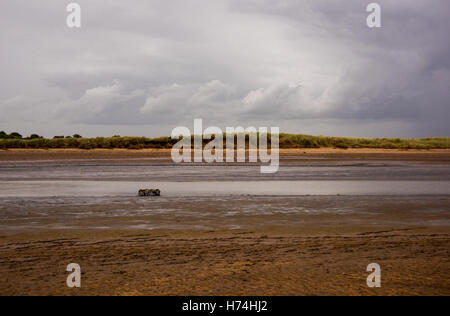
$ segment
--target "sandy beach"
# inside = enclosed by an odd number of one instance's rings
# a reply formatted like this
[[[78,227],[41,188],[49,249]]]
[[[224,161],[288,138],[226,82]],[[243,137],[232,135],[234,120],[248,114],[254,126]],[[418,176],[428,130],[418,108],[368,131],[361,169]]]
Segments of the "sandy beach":
[[[166,159],[170,158],[171,149],[143,149],[139,150],[123,149],[93,149],[89,150],[77,149],[9,149],[7,150],[0,150],[0,161],[17,160],[42,160],[61,159],[65,160],[96,159],[120,159],[157,158]],[[293,156],[295,158],[304,158],[304,155],[311,157],[334,157],[344,159],[351,159],[355,158],[362,159],[373,158],[394,160],[398,159],[436,161],[450,162],[450,149],[432,149],[426,150],[408,149],[410,150],[396,149],[356,148],[343,149],[335,148],[300,148],[298,149],[279,149],[281,157]]]
[[[0,151],[0,184],[3,188],[0,197],[0,295],[450,295],[450,192],[446,192],[449,179],[450,150],[411,151],[359,149],[355,150],[319,149],[314,150],[282,150],[280,174],[265,179],[259,175],[257,166],[185,166],[179,170],[170,162],[170,151],[84,150],[17,150]],[[273,181],[275,191],[277,181],[290,182],[342,183],[351,188],[359,185],[397,183],[402,190],[392,190],[391,194],[308,194],[268,195],[257,190],[250,195],[226,192],[211,194],[201,186],[197,195],[189,196],[183,191],[175,191],[159,198],[141,199],[125,190],[123,194],[108,194],[94,187],[87,192],[67,194],[56,180],[78,187],[95,182],[99,186],[117,183],[117,190],[134,179],[137,186],[156,185],[169,180],[182,183],[235,182]],[[66,287],[66,266],[74,261],[82,267],[82,286],[79,290]],[[373,262],[380,264],[382,271],[382,288],[368,289],[366,266]],[[442,190],[419,193],[411,189],[413,185],[436,183]],[[27,184],[36,195],[5,192],[9,188],[24,188]],[[32,185],[39,180],[38,187]]]

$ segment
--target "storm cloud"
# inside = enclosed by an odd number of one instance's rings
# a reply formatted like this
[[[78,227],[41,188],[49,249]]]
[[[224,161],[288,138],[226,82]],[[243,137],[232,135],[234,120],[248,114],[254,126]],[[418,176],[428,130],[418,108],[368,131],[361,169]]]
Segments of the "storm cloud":
[[[48,136],[77,133],[88,136],[121,134],[154,136],[167,135],[178,125],[192,126],[194,118],[202,118],[207,125],[228,126],[278,126],[285,132],[354,136],[390,136],[409,137],[450,136],[450,53],[449,20],[450,4],[449,0],[379,0],[382,10],[382,28],[368,28],[366,24],[368,0],[331,1],[319,0],[139,0],[127,1],[79,0],[82,10],[82,26],[79,30],[66,27],[66,3],[58,0],[5,0],[0,3],[0,130],[28,133],[37,132]]]

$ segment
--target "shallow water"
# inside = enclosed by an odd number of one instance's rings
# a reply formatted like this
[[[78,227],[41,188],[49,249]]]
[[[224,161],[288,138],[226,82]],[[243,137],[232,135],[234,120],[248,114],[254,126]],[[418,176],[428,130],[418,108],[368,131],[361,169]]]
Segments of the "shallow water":
[[[303,230],[319,226],[333,228],[337,227],[367,225],[377,227],[431,226],[450,227],[450,212],[449,208],[450,196],[401,196],[403,197],[387,196],[268,196],[178,197],[142,198],[128,197],[0,197],[0,232],[66,229],[143,229],[147,230],[160,229],[200,229],[204,230],[229,229],[255,229],[267,227],[283,227]]]
[[[137,182],[115,181],[0,181],[0,197],[63,197],[71,196],[75,197],[130,196],[135,196],[140,188],[159,188],[164,196],[227,196],[231,195],[276,196],[309,195],[378,195],[382,196],[391,195],[443,195],[450,194],[450,181],[259,181],[252,181],[214,182],[210,181],[186,182]]]
[[[71,180],[138,181],[247,181],[285,180],[287,181],[310,180],[445,180],[450,181],[450,169],[448,165],[426,165],[408,162],[366,161],[357,161],[335,162],[324,159],[314,159],[300,163],[291,163],[285,158],[277,174],[261,175],[259,166],[250,164],[184,164],[180,165],[167,162],[156,162],[152,160],[144,159],[143,160],[121,161],[71,161],[0,162],[0,180]]]
[[[344,225],[411,225],[450,226],[450,169],[448,165],[430,165],[395,161],[341,161],[333,162],[322,159],[316,161],[284,163],[276,175],[261,175],[257,165],[179,165],[147,159],[131,161],[70,161],[0,162],[0,232],[45,229],[254,229],[267,226],[300,227],[306,228],[311,225],[328,225],[335,228]],[[137,191],[144,188],[159,188],[162,192],[162,197],[138,198]]]

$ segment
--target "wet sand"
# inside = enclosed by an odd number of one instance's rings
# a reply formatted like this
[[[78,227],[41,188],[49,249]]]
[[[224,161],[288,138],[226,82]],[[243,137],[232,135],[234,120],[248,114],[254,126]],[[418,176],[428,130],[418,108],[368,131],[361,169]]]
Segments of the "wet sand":
[[[271,196],[249,195],[193,196],[179,195],[141,200],[134,196],[64,196],[57,194],[45,196],[0,197],[0,295],[450,295],[450,289],[450,194],[415,194],[409,195],[317,195]],[[281,172],[274,180],[285,180],[289,173],[294,181],[313,179],[305,174],[305,170],[315,166],[314,174],[320,174],[322,179],[394,179],[398,181],[440,181],[447,186],[450,151],[402,151],[366,150],[350,151],[321,149],[310,151],[287,151],[282,153],[282,166],[298,168],[297,172]],[[168,160],[169,151],[0,151],[0,177],[3,185],[15,185],[22,179],[43,181],[43,186],[64,174],[66,181],[79,181],[79,170],[90,164],[93,171],[112,164],[115,169],[84,177],[83,180],[110,179],[122,183],[123,179],[112,174],[130,172],[129,166],[153,170],[169,170],[173,167]],[[73,262],[80,264],[82,271],[82,288],[69,290],[66,285],[66,266]],[[382,271],[382,288],[368,289],[366,266],[373,262],[380,264]],[[215,174],[219,181],[229,181],[225,173],[222,179],[216,169],[195,168],[189,170],[194,181],[209,179]],[[240,180],[261,180],[250,172]],[[337,167],[337,172],[330,175],[329,166]],[[164,179],[164,173],[157,173],[155,179]],[[242,170],[236,166],[232,173],[241,174]],[[57,169],[62,172],[56,176],[50,175]],[[187,176],[174,179],[182,182]]]
[[[323,230],[309,230],[305,233],[265,229],[246,231],[166,231],[118,231],[48,232],[18,235],[0,238],[1,295],[238,295],[450,295],[448,229],[429,229],[423,228],[399,230],[386,228],[386,230],[336,233]],[[68,289],[65,284],[65,266],[72,262],[80,264],[82,271],[82,285],[80,289]],[[373,262],[380,264],[382,269],[382,288],[369,289],[366,284],[366,266]],[[359,229],[353,226],[352,231]]]
[[[379,149],[367,148],[355,149],[351,148],[347,149],[329,148],[307,148],[305,149],[280,149],[280,154],[281,158],[300,160],[311,158],[326,158],[330,159],[334,158],[343,160],[362,159],[378,159],[399,160],[403,159],[412,160],[426,160],[429,164],[434,161],[450,163],[450,149],[441,149],[421,150]],[[123,160],[149,158],[166,160],[170,157],[171,149],[145,149],[139,150],[117,149],[94,149],[90,150],[76,149],[9,149],[7,150],[0,150],[0,162],[15,160],[70,160],[95,159],[104,160],[112,160],[119,159]]]

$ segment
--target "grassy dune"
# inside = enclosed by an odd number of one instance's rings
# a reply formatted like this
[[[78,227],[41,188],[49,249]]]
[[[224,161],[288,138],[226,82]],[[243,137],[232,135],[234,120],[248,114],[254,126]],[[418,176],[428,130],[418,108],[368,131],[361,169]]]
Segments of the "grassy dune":
[[[415,139],[385,138],[360,138],[338,137],[317,136],[285,134],[280,134],[280,148],[319,148],[323,147],[342,148],[372,148],[395,149],[446,149],[450,148],[450,137],[429,138]]]
[[[394,149],[450,149],[450,137],[411,139],[389,138],[359,138],[337,137],[318,136],[287,134],[282,133],[280,136],[280,148],[288,149],[289,148],[371,148]],[[168,137],[153,138],[139,137],[97,137],[95,138],[57,138],[53,139],[37,138],[28,138],[0,139],[0,149],[26,148],[37,149],[69,148],[90,149],[109,149],[120,148],[125,149],[170,148],[179,140]]]

